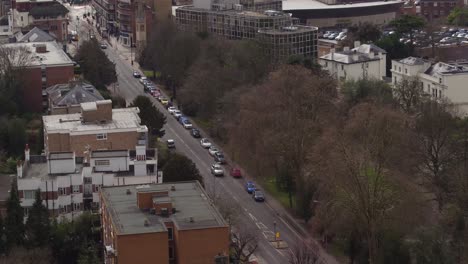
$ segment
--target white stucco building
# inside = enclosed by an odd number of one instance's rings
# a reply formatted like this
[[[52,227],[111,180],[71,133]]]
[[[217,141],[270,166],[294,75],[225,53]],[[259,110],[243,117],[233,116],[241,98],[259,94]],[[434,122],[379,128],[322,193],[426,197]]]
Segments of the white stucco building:
[[[40,190],[44,205],[48,208],[51,216],[62,217],[70,219],[82,213],[83,210],[97,210],[99,206],[99,189],[103,186],[134,185],[154,183],[162,183],[162,179],[157,173],[157,149],[146,149],[145,145],[140,145],[134,150],[104,150],[90,151],[83,163],[78,163],[74,152],[52,152],[45,156],[36,156],[30,157],[28,146],[25,151],[25,163],[19,162],[17,166],[17,178],[19,195],[22,206],[25,210],[25,217],[27,217],[28,211],[35,201],[35,194],[38,189]]]
[[[406,78],[416,77],[420,80],[423,91],[436,99],[448,99],[458,107],[461,113],[465,115],[468,114],[468,62],[446,63],[442,62],[432,63],[429,61],[413,57],[409,57],[404,59],[392,61],[392,83],[396,84]]]
[[[329,71],[331,75],[337,79],[342,81],[355,80],[366,78],[381,79],[386,75],[386,51],[372,44],[360,44],[359,42],[355,42],[355,46],[352,50],[348,47],[344,47],[343,51],[336,52],[332,48],[332,52],[319,58],[319,64],[325,69]]]

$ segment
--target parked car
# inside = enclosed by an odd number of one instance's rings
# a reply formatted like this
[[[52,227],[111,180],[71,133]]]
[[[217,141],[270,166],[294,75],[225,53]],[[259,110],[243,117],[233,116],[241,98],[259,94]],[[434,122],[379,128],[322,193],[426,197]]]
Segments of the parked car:
[[[168,139],[166,143],[167,143],[167,147],[170,149],[173,148],[175,148],[175,140],[171,139]]]
[[[330,40],[334,40],[338,35],[338,33],[334,33],[332,34],[327,38]]]
[[[327,38],[332,34],[334,33],[331,31],[327,31],[323,34],[323,38]]]
[[[165,106],[166,105],[170,102],[169,101],[167,98],[164,98],[160,100],[161,104]]]
[[[224,171],[221,165],[216,163],[212,165],[210,171],[211,169],[211,173],[215,176],[222,176],[224,175]]]
[[[173,114],[176,109],[177,111],[177,108],[172,106],[171,107],[167,107],[169,108],[167,109],[170,114]]]
[[[144,83],[149,81],[147,77],[145,76],[141,76],[141,78],[139,80],[140,83],[143,84],[144,84]]]
[[[232,168],[230,172],[231,176],[235,178],[241,178],[242,176],[241,170],[238,168]]]
[[[101,43],[100,46],[101,49],[107,49],[107,44],[105,43]]]
[[[160,96],[160,91],[155,89],[155,90],[150,91],[151,95],[156,98],[159,96]]]
[[[136,78],[140,78],[141,76],[141,74],[137,71],[133,71],[133,77]]]
[[[180,110],[175,110],[173,114],[173,115],[176,119],[177,121],[182,115],[182,114]]]
[[[215,162],[217,162],[221,164],[225,164],[226,162],[226,160],[223,153],[219,151],[214,154],[214,158]]]
[[[255,191],[256,187],[255,189],[255,184],[251,181],[247,181],[246,184],[246,191],[250,194],[251,194]]]
[[[191,134],[194,138],[198,138],[202,136],[201,135],[199,130],[195,128],[192,128],[190,134],[191,132]]]
[[[188,119],[185,119],[182,123],[183,127],[186,129],[191,129],[193,125],[192,124]]]
[[[263,202],[265,201],[265,197],[262,191],[258,190],[254,190],[256,191],[253,191],[253,197],[255,201],[259,202]]]
[[[211,142],[206,138],[202,138],[200,141],[201,146],[204,148],[210,148],[211,146]]]
[[[211,156],[214,156],[216,152],[217,153],[219,151],[215,146],[211,146],[208,150],[208,151]]]

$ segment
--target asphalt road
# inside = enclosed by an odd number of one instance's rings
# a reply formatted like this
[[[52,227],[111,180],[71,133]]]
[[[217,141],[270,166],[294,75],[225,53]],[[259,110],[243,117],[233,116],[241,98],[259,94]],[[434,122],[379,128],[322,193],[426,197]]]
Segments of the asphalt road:
[[[163,139],[173,138],[176,142],[176,151],[184,154],[196,164],[205,181],[205,187],[211,198],[221,197],[235,201],[241,208],[240,222],[244,225],[249,225],[258,235],[259,240],[258,247],[255,253],[261,263],[274,264],[283,264],[288,263],[289,249],[276,249],[268,240],[274,236],[274,230],[280,233],[281,239],[291,247],[304,238],[282,217],[285,213],[284,209],[277,206],[271,206],[268,201],[274,199],[266,194],[266,203],[256,203],[244,188],[245,179],[234,179],[229,174],[229,167],[225,165],[225,176],[216,178],[210,174],[210,166],[215,162],[206,149],[202,148],[198,139],[193,138],[187,130],[175,120],[157,100],[151,97],[151,99],[160,111],[166,115],[167,121],[165,128],[166,133]],[[136,96],[145,94],[142,86],[132,74],[134,69],[130,64],[129,60],[113,47],[109,46],[105,51],[111,61],[115,62],[118,78],[118,84],[114,88],[114,92],[120,94],[129,104]],[[83,21],[82,16],[84,9],[71,10],[71,15],[72,20],[69,26],[70,31],[78,27],[80,42],[88,38],[90,25]],[[323,259],[322,263],[330,264],[336,262]],[[76,14],[80,15],[80,22],[76,21]]]

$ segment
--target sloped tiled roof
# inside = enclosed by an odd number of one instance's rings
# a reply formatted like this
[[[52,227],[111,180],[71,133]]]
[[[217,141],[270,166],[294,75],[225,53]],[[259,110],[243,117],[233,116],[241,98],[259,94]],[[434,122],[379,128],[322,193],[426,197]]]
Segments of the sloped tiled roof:
[[[53,41],[56,39],[55,38],[46,32],[42,30],[37,27],[34,27],[34,28],[24,35],[17,41],[20,42],[46,42]]]
[[[422,65],[427,62],[423,59],[416,57],[409,57],[399,60],[400,63],[408,65]]]
[[[468,74],[468,67],[462,65],[458,65],[443,63],[444,62],[439,62],[432,65],[425,72],[425,74],[432,76],[434,76],[438,74],[440,75],[455,74]]]
[[[72,82],[64,84],[59,84],[49,87],[46,91],[51,99],[53,106],[58,106],[79,105],[80,103],[93,102],[101,100],[105,100],[104,99],[97,89],[89,83],[81,82]]]

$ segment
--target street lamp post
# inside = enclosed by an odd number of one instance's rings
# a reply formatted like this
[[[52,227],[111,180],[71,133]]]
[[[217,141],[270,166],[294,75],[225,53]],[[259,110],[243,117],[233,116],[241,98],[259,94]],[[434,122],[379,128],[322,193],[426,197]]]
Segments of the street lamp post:
[[[133,67],[133,39],[130,35],[130,42],[131,56],[131,64]]]

